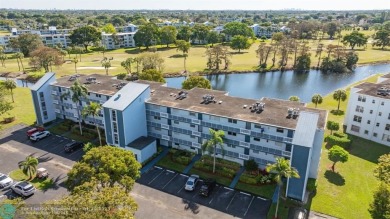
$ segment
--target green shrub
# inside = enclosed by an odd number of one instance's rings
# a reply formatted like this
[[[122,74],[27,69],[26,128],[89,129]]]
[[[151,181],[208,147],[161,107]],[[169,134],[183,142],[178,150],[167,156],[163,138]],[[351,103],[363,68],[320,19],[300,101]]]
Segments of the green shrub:
[[[344,149],[348,149],[350,145],[351,141],[350,139],[345,138],[341,138],[334,135],[328,135],[325,139],[326,142],[332,146],[334,145],[338,145],[344,148]]]
[[[341,138],[348,138],[348,135],[344,133],[340,132],[336,132],[332,134],[335,136]]]
[[[126,78],[127,77],[127,73],[120,73],[116,75],[117,77],[117,79],[122,80]]]
[[[310,192],[315,192],[317,188],[317,180],[313,178],[309,178],[307,182],[306,189]]]
[[[173,157],[174,161],[181,164],[186,165],[188,165],[190,162],[191,161],[189,157],[180,156],[178,157]]]

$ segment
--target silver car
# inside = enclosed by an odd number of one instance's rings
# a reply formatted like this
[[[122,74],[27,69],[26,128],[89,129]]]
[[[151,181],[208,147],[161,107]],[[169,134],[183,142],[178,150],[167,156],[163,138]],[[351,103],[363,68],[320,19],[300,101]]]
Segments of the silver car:
[[[0,188],[6,188],[12,185],[13,181],[10,177],[4,174],[0,173]]]
[[[185,190],[189,191],[193,191],[195,189],[196,185],[199,180],[199,176],[197,175],[191,175],[188,179],[185,185]]]
[[[48,131],[43,131],[41,132],[37,132],[31,135],[30,138],[31,141],[38,141],[51,135],[52,134]]]
[[[34,194],[36,189],[35,188],[31,183],[24,181],[17,183],[11,186],[12,191],[21,196],[24,197],[30,196]]]

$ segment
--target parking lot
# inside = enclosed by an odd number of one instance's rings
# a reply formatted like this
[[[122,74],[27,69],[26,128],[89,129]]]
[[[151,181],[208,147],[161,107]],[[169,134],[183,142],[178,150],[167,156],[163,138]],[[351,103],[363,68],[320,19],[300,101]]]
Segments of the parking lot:
[[[53,187],[45,191],[38,190],[34,195],[26,199],[26,203],[30,204],[35,203],[41,203],[47,200],[51,200],[62,195],[67,193],[66,189],[63,184],[66,179],[66,174],[71,168],[74,162],[80,159],[84,153],[82,149],[77,150],[71,153],[65,153],[64,146],[72,141],[61,136],[53,135],[34,143],[29,140],[26,135],[26,131],[30,129],[30,127],[25,127],[17,124],[11,131],[0,136],[0,172],[7,174],[12,171],[18,168],[18,162],[24,160],[27,156],[32,155],[38,159],[39,163],[38,167],[43,167],[47,169],[51,175],[49,177],[56,183]],[[7,189],[0,190],[0,198],[11,198],[16,195],[9,188]]]
[[[194,191],[189,192],[184,189],[184,186],[189,176],[158,167],[152,167],[149,171],[142,175],[140,179],[137,182],[146,186],[180,197],[185,205],[185,207],[196,213],[201,210],[199,205],[205,206],[223,212],[227,213],[235,217],[244,218],[266,218],[271,202],[271,201],[239,191],[234,190],[225,186],[217,185],[214,189],[209,197],[204,197],[198,194],[202,181],[198,183]]]

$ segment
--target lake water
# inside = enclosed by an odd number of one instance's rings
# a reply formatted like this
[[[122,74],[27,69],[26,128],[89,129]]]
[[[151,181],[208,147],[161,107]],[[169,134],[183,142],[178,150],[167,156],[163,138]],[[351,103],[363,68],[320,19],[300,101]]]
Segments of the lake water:
[[[18,88],[19,87],[32,87],[30,86],[34,85],[34,83],[26,82],[19,79],[11,78],[7,78],[9,79],[12,80],[14,80],[16,83]],[[0,81],[2,80],[6,80],[8,79],[6,78],[4,77],[0,77]]]
[[[337,89],[342,88],[350,84],[361,80],[371,75],[379,73],[390,73],[390,64],[379,64],[377,65],[369,65],[357,67],[354,72],[341,74],[335,73],[325,73],[315,70],[311,70],[307,73],[298,73],[293,71],[258,73],[232,74],[220,75],[212,75],[206,76],[211,82],[213,89],[227,91],[231,97],[232,96],[255,99],[259,99],[262,97],[267,97],[283,99],[287,99],[291,96],[299,96],[301,102],[310,102],[313,94],[318,93],[324,96]],[[166,80],[169,87],[181,88],[181,83],[184,81],[185,77],[178,77],[174,78],[167,78]]]

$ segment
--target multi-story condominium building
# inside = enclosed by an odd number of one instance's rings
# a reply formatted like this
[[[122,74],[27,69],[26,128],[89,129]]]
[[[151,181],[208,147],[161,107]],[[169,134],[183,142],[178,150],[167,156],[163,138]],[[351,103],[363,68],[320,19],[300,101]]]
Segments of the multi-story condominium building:
[[[134,38],[135,32],[121,33],[117,33],[113,34],[109,33],[104,33],[103,31],[102,36],[102,43],[105,47],[107,49],[112,50],[110,49],[126,48],[131,47],[135,47],[135,43]]]
[[[69,87],[77,80],[87,86],[89,91],[87,98],[80,102],[83,107],[91,101],[99,101],[103,107],[102,113],[97,122],[105,129],[106,143],[133,151],[141,163],[155,152],[155,144],[167,147],[172,147],[197,153],[202,153],[201,146],[210,136],[209,129],[225,131],[224,144],[224,150],[217,149],[217,156],[243,165],[246,160],[254,159],[262,169],[269,163],[274,163],[276,157],[284,157],[290,160],[292,166],[298,170],[301,177],[297,179],[288,179],[286,196],[303,201],[306,191],[306,185],[308,178],[317,178],[320,155],[326,117],[326,111],[308,108],[302,103],[275,99],[263,98],[259,100],[231,97],[226,92],[196,88],[189,90],[183,90],[167,87],[162,83],[143,81],[131,82],[116,80],[109,76],[98,75],[63,77],[55,80],[55,73],[48,73],[32,87],[32,92],[38,125],[58,119],[70,119],[77,122],[76,105],[63,95],[70,92]],[[86,118],[86,122],[93,124],[96,121]]]
[[[290,29],[284,26],[282,27],[278,27],[277,25],[267,26],[268,27],[260,26],[259,24],[255,24],[251,26],[250,27],[254,33],[256,37],[260,37],[264,36],[268,38],[271,38],[273,34],[273,33],[280,32],[289,32],[290,30]]]
[[[378,79],[377,83],[372,83],[366,82],[358,85],[352,88],[351,89],[344,125],[346,125],[346,132],[384,145],[390,146],[390,74],[386,74]]]

